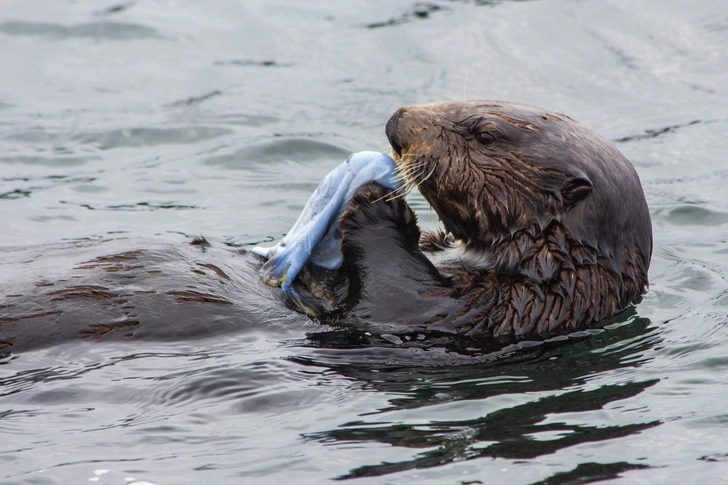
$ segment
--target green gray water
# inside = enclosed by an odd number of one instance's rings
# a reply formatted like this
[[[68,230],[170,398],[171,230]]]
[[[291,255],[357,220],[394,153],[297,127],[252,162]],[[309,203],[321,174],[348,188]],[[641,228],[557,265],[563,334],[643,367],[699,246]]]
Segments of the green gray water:
[[[92,238],[139,236],[182,242],[200,233],[217,243],[244,245],[278,238],[289,228],[323,175],[353,151],[386,148],[383,126],[390,114],[402,105],[448,99],[481,98],[526,102],[566,113],[608,137],[638,168],[652,212],[655,240],[650,291],[632,313],[608,325],[602,333],[572,338],[568,344],[517,349],[498,361],[463,364],[462,359],[404,354],[394,349],[337,350],[309,347],[304,338],[316,325],[303,321],[298,328],[261,328],[259,332],[207,341],[128,346],[83,343],[24,354],[0,366],[0,482],[4,484],[127,483],[141,479],[161,485],[211,483],[318,484],[337,477],[364,484],[572,484],[619,477],[626,483],[725,483],[728,479],[728,10],[724,0],[359,1],[183,0],[94,1],[90,0],[4,0],[0,9],[0,247]],[[408,199],[425,225],[435,226],[436,216],[415,193]]]

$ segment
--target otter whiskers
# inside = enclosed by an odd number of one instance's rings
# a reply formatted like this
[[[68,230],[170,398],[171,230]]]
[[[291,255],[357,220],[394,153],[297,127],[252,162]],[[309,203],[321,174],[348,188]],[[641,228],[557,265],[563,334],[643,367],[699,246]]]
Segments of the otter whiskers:
[[[400,158],[401,165],[397,165],[397,172],[393,178],[395,182],[403,184],[399,189],[388,194],[388,200],[393,200],[397,198],[406,196],[423,181],[418,181],[426,164],[425,160],[418,154],[402,154]],[[414,159],[415,163],[411,163]]]

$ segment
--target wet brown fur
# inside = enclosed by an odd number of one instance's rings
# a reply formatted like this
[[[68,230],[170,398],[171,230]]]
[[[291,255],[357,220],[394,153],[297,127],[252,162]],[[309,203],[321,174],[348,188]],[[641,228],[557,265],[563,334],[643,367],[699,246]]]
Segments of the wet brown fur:
[[[434,261],[442,281],[419,291],[420,305],[433,304],[428,328],[481,337],[505,337],[544,336],[585,328],[626,308],[646,291],[652,246],[651,221],[639,179],[631,164],[608,141],[568,117],[528,106],[501,102],[447,102],[401,108],[386,126],[397,164],[409,185],[416,185],[440,217],[445,230],[421,235],[419,249]],[[493,136],[496,142],[485,145],[476,138],[483,130]],[[347,243],[344,219],[343,249]],[[407,205],[397,200],[388,203]]]

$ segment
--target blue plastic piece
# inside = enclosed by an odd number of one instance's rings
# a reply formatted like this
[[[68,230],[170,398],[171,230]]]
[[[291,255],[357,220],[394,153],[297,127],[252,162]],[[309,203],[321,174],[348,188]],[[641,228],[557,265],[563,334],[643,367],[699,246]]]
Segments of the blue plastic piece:
[[[268,248],[256,247],[252,251],[269,259],[260,270],[263,281],[270,286],[279,286],[285,291],[291,291],[291,284],[307,262],[311,262],[319,267],[331,270],[339,268],[343,261],[340,249],[339,219],[347,202],[351,199],[358,188],[369,182],[374,181],[394,191],[399,188],[395,181],[395,161],[386,154],[369,151],[361,151],[353,154],[344,162],[326,176],[308,201],[297,221],[288,233],[276,246]]]

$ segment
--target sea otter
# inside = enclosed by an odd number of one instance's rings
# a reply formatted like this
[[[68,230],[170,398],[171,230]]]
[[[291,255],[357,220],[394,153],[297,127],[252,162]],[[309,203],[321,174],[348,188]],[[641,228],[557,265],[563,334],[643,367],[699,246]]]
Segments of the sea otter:
[[[606,139],[566,116],[530,106],[500,101],[452,101],[400,108],[387,122],[386,130],[400,174],[409,187],[417,187],[437,213],[445,228],[441,232],[420,234],[414,214],[400,198],[386,198],[386,190],[373,184],[362,189],[353,199],[341,217],[342,251],[350,287],[343,314],[344,320],[397,330],[408,329],[438,331],[473,337],[506,339],[553,335],[584,328],[625,309],[646,291],[652,248],[651,220],[640,180],[632,164]]]
[[[201,241],[192,246],[178,247],[159,242],[120,240],[4,250],[0,254],[0,351],[15,352],[77,338],[104,339],[171,339],[192,338],[277,322],[297,321],[292,308],[302,309],[325,324],[382,333],[414,332],[480,340],[544,337],[586,327],[626,308],[646,290],[652,246],[651,222],[643,191],[633,166],[606,140],[570,118],[533,107],[505,102],[454,101],[400,108],[385,126],[401,185],[406,189],[417,187],[438,214],[445,228],[441,232],[421,234],[414,213],[400,195],[374,181],[360,186],[344,207],[334,229],[340,240],[341,263],[337,270],[306,266],[292,284],[293,294],[264,285],[257,275],[265,260],[248,252],[209,247]]]

